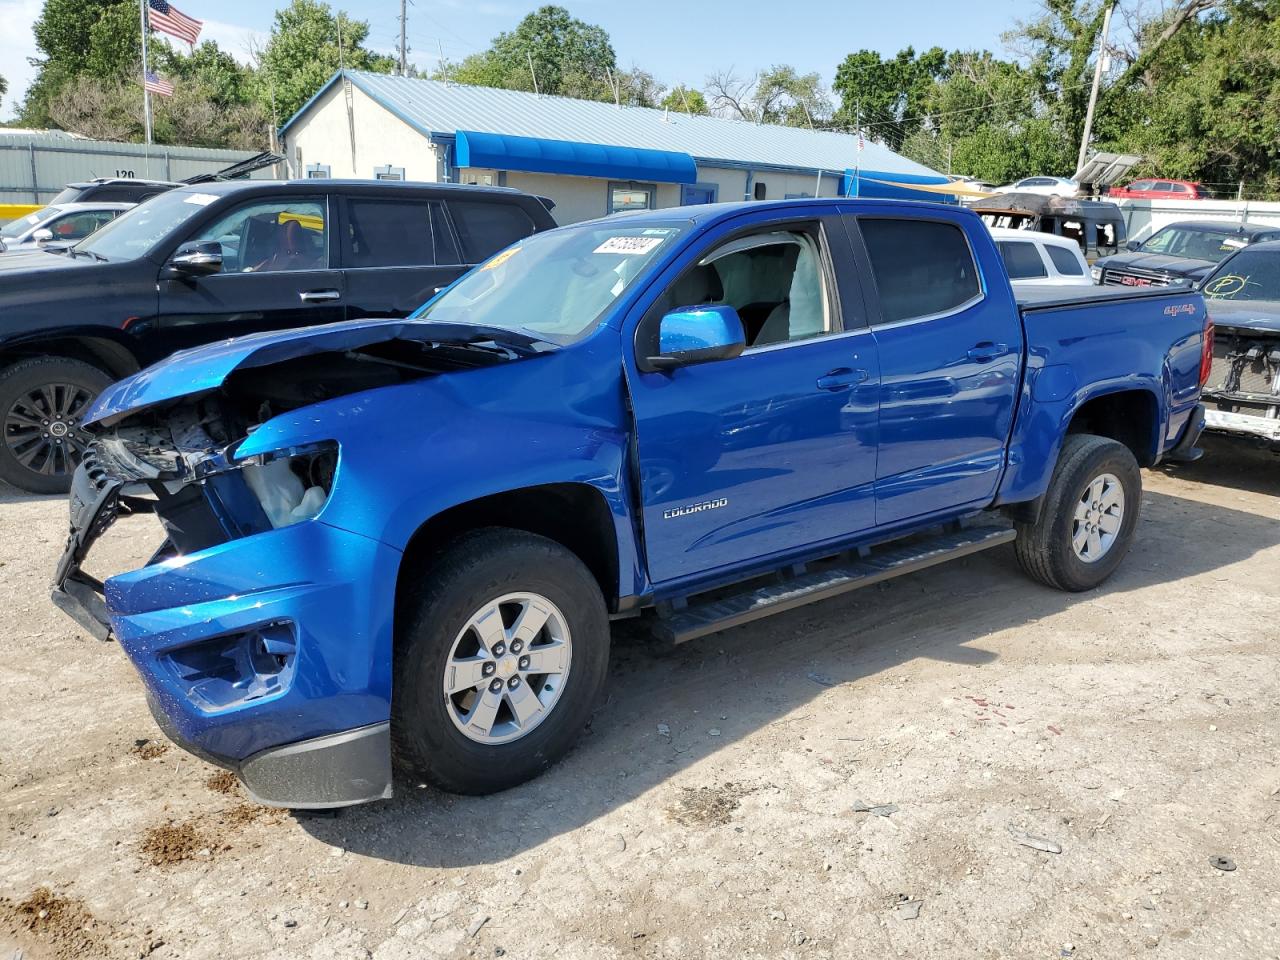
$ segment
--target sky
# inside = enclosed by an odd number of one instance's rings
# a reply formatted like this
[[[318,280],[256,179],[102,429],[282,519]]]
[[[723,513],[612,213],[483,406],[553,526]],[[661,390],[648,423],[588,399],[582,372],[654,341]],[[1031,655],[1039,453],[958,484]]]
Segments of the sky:
[[[803,73],[817,71],[829,87],[838,63],[849,53],[866,47],[891,56],[903,47],[985,48],[1003,52],[1000,35],[1019,19],[1035,15],[1038,0],[986,0],[961,7],[950,0],[784,0],[642,0],[630,3],[605,0],[418,0],[408,6],[410,58],[422,69],[435,69],[441,55],[454,62],[485,48],[496,33],[513,28],[522,16],[546,2],[561,2],[574,16],[607,29],[622,67],[641,66],[669,87],[681,83],[700,89],[708,73],[732,68],[744,78],[769,65],[789,63]],[[177,0],[180,10],[205,22],[202,39],[211,39],[246,63],[253,43],[265,40],[277,5],[254,0]],[[0,0],[0,72],[9,82],[9,92],[0,108],[0,119],[10,119],[34,71],[26,62],[36,54],[31,26],[39,15],[44,0]],[[391,53],[399,44],[399,0],[361,0],[345,3],[330,3],[370,23],[369,47]]]

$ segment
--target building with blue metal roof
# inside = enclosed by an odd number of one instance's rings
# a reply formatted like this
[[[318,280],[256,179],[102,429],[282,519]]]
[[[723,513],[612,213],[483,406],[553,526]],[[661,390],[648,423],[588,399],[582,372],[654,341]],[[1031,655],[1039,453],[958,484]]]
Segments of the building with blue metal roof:
[[[947,177],[875,143],[848,133],[763,124],[538,94],[355,71],[338,72],[280,129],[281,141],[294,177],[349,177],[461,182],[511,186],[553,199],[556,219],[563,224],[628,210],[720,201],[844,195],[946,200]]]

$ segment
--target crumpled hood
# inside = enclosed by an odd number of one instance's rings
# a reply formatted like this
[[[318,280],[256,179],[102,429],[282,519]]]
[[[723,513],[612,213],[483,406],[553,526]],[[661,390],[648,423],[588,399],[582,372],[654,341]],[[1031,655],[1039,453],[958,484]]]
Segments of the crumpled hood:
[[[1249,301],[1238,301],[1206,298],[1207,311],[1217,327],[1226,327],[1280,333],[1280,301],[1269,300]]]
[[[103,424],[154,405],[215,390],[236,370],[267,366],[309,355],[355,350],[375,344],[398,340],[465,343],[486,339],[486,334],[501,337],[502,343],[534,353],[541,342],[512,331],[470,325],[396,319],[368,319],[248,335],[182,351],[107,388],[96,400],[83,421],[86,425]]]

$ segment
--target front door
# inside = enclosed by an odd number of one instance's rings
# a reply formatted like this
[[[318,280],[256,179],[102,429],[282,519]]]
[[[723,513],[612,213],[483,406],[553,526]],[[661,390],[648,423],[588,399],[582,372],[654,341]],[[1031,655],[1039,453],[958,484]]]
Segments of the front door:
[[[979,268],[963,227],[945,214],[904,218],[888,215],[847,217],[855,244],[860,233],[878,297],[871,321],[881,372],[879,392],[879,454],[876,475],[876,521],[878,526],[989,504],[1000,478],[1018,392],[1022,336],[1021,319],[1008,294],[989,295],[983,284],[982,273],[1007,289],[1002,267],[989,241],[983,248],[991,259]]]
[[[873,526],[878,370],[872,336],[864,325],[860,291],[852,271],[832,270],[832,263],[850,263],[846,237],[836,215],[784,220],[774,212],[745,228],[728,225],[668,270],[655,287],[660,292],[643,305],[628,374],[636,426],[645,541],[651,579],[659,586],[708,578],[848,537]],[[661,371],[645,372],[643,358],[655,352],[661,314],[678,307],[706,303],[731,304],[744,322],[748,347],[740,357]]]
[[[222,247],[222,272],[206,276],[178,279],[159,279],[158,308],[153,339],[166,352],[252,332],[335,322],[345,319],[344,283],[341,271],[330,266],[330,217],[326,197],[292,197],[253,200],[233,209],[186,240],[218,241]]]

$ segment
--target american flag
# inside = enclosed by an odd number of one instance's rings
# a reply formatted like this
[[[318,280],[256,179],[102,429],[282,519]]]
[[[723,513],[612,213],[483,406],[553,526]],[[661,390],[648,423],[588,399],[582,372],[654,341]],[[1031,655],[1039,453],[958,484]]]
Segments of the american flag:
[[[858,152],[862,152],[865,146],[863,134],[859,127],[858,134],[858,143],[857,148]]]
[[[203,26],[202,22],[181,12],[165,0],[148,0],[148,18],[149,26],[156,31],[163,32],[194,46]]]
[[[144,74],[144,89],[155,94],[168,97],[173,95],[174,91],[174,87],[172,83],[159,77],[156,73],[148,71]]]

